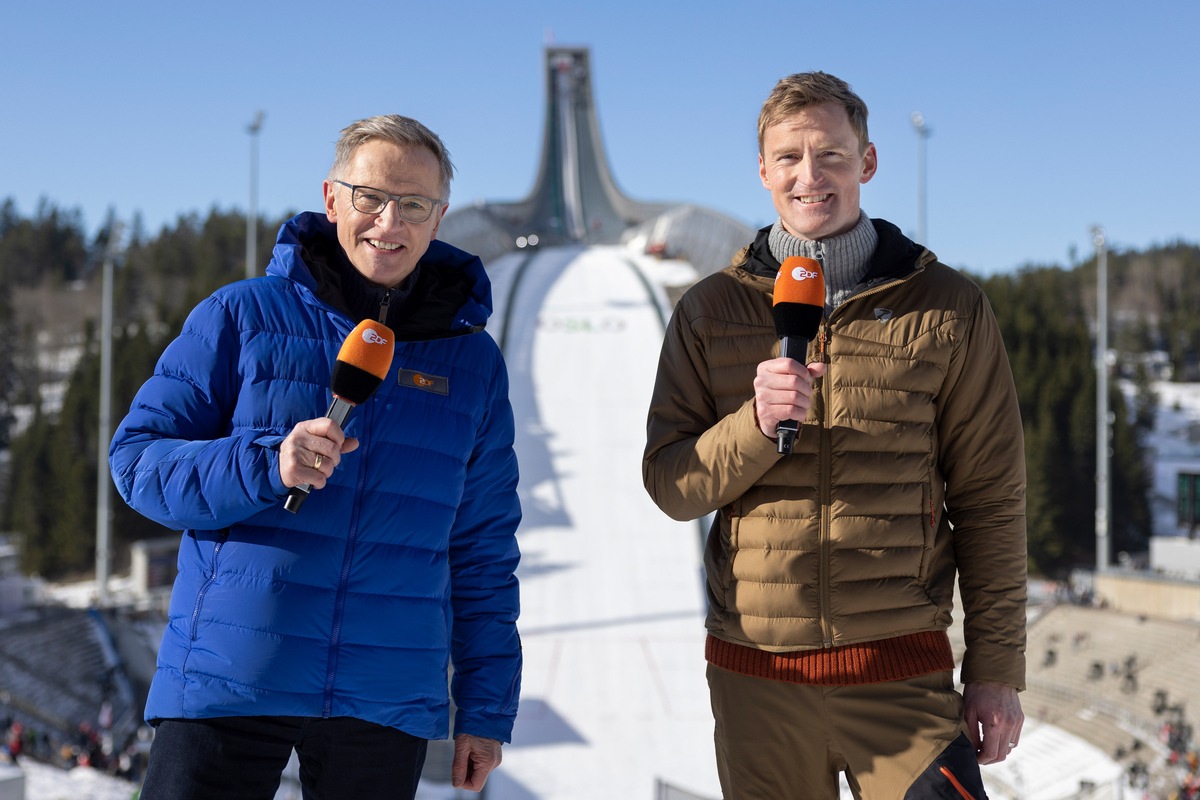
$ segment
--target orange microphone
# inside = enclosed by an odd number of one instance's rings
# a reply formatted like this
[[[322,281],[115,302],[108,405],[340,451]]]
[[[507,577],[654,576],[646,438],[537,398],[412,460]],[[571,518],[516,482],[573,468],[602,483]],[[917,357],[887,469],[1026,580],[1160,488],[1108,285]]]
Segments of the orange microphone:
[[[824,311],[825,297],[824,281],[819,262],[810,258],[791,256],[783,261],[775,280],[772,313],[777,333],[781,341],[781,355],[805,363],[809,341],[816,337]],[[800,423],[796,420],[784,420],[777,425],[778,453],[791,454]]]
[[[342,427],[353,407],[366,401],[386,377],[393,359],[395,339],[392,329],[379,322],[364,319],[345,339],[333,367],[331,382],[333,399],[326,416]],[[297,512],[312,489],[310,484],[301,484],[291,489],[285,502],[285,509],[293,513]]]

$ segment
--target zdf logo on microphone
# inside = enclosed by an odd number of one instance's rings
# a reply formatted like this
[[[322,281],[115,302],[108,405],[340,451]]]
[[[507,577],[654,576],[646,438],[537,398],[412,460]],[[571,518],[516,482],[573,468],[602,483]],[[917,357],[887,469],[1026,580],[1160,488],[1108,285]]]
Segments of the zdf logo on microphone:
[[[792,269],[791,274],[792,277],[795,281],[802,282],[807,279],[815,279],[819,277],[819,272],[814,270],[808,270],[801,266],[798,266]]]
[[[388,340],[373,328],[368,327],[362,331],[362,340],[368,344],[388,344]]]

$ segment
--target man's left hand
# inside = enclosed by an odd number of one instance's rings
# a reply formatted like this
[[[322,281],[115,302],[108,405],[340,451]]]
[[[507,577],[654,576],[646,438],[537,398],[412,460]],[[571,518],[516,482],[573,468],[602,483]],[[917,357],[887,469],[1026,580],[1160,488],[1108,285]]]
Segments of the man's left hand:
[[[965,719],[970,737],[974,745],[979,763],[985,765],[1004,761],[1019,742],[1024,717],[1016,689],[1002,684],[978,682],[965,684],[963,692]]]
[[[500,764],[502,759],[502,743],[497,740],[473,736],[468,734],[463,734],[455,736],[455,752],[451,777],[453,786],[477,792],[481,791],[486,781],[488,774]]]

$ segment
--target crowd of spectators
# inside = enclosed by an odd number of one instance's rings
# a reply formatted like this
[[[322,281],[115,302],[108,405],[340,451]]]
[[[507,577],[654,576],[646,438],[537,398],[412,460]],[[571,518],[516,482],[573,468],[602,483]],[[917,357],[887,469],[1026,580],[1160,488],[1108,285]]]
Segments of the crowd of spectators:
[[[140,731],[136,740],[121,748],[115,747],[110,732],[86,722],[80,722],[75,733],[68,735],[61,731],[19,719],[8,713],[0,721],[0,762],[20,764],[23,759],[31,759],[63,769],[70,769],[81,765],[137,783],[145,769],[147,747],[143,744],[149,733]]]

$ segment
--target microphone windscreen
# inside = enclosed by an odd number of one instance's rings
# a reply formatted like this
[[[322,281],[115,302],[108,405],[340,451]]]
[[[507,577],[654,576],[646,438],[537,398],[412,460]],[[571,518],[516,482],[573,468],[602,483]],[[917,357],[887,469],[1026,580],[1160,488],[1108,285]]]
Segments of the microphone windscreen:
[[[791,256],[784,260],[776,277],[773,295],[773,303],[796,303],[824,308],[825,300],[825,288],[819,262],[810,258]]]
[[[395,337],[391,329],[379,322],[364,319],[346,338],[340,350],[333,368],[331,387],[334,394],[355,405],[365,402],[386,376],[390,368],[394,352]]]
[[[824,310],[825,294],[824,281],[818,261],[809,258],[792,256],[785,259],[777,275],[774,287],[772,312],[778,337],[802,337],[810,340],[816,337]]]

